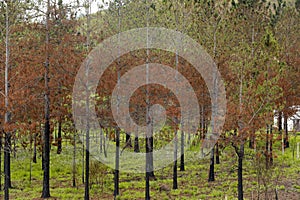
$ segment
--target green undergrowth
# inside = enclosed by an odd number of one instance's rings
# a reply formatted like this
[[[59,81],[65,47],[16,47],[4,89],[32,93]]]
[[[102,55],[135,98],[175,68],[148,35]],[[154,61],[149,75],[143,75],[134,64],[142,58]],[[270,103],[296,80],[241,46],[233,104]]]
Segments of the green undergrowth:
[[[162,169],[155,171],[156,180],[152,180],[150,184],[152,199],[223,199],[234,200],[237,196],[237,158],[233,148],[229,146],[222,152],[220,158],[221,164],[215,166],[215,182],[208,182],[209,158],[200,159],[196,159],[194,151],[200,148],[199,146],[192,146],[186,154],[187,163],[186,161],[185,171],[178,171],[178,190],[172,190],[172,178],[173,168],[172,163]],[[276,141],[273,147],[275,157],[273,166],[266,170],[263,155],[259,158],[257,158],[259,150],[255,151],[246,147],[243,172],[245,199],[250,199],[259,193],[262,194],[266,191],[271,191],[276,188],[279,194],[287,192],[295,196],[300,195],[300,162],[293,154],[293,145],[300,141],[300,136],[297,136],[295,141],[291,142],[291,147],[287,149],[283,156],[281,151],[279,142]],[[73,165],[73,145],[63,143],[63,150],[60,155],[56,154],[56,149],[52,146],[50,169],[50,176],[51,196],[55,199],[83,199],[84,195],[84,185],[82,181],[82,147],[77,147],[76,156],[76,187],[72,187]],[[27,150],[23,150],[19,148],[15,156],[11,158],[12,188],[10,191],[10,198],[18,200],[35,199],[39,199],[42,191],[42,181],[43,175],[41,167],[41,157],[38,153],[37,163],[29,162],[33,155]],[[91,199],[113,199],[113,170],[92,158],[90,163],[91,169],[90,175],[91,177]],[[120,171],[120,196],[116,199],[144,199],[145,187],[145,182],[144,173],[128,173]],[[31,181],[30,178],[30,165],[31,167]],[[290,142],[295,138],[291,137]],[[0,196],[2,198],[3,192]]]

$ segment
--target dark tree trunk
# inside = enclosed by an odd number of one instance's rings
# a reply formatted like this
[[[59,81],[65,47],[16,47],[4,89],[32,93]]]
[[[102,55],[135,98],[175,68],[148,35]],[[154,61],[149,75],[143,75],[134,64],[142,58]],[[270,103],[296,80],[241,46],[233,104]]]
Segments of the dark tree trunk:
[[[49,183],[50,173],[50,125],[49,118],[46,118],[45,124],[44,137],[44,149],[43,158],[44,163],[43,165],[44,169],[43,184],[42,198],[46,198],[50,197],[50,187]]]
[[[209,176],[208,181],[211,182],[211,181],[215,181],[214,168],[214,146],[211,150],[210,157],[210,163]]]
[[[119,151],[120,143],[120,133],[119,129],[116,129],[116,146],[115,163],[114,180],[114,196],[115,200],[116,198],[119,194],[119,163],[120,149]]]
[[[126,144],[131,147],[132,147],[131,140],[131,138],[130,133],[126,133]]]
[[[9,199],[9,188],[11,188],[10,181],[10,169],[9,171],[10,165],[10,146],[10,138],[11,136],[9,132],[8,132],[6,133],[5,134],[5,138],[4,155],[4,177],[5,175],[4,181],[5,179],[4,186],[5,195],[4,199],[7,200]]]
[[[50,187],[49,183],[50,173],[50,104],[49,95],[50,91],[49,86],[49,61],[50,53],[49,55],[50,33],[49,28],[50,6],[50,0],[47,0],[47,4],[46,21],[45,26],[46,24],[46,38],[45,42],[46,46],[46,50],[45,71],[44,75],[45,87],[44,93],[45,103],[45,114],[44,118],[45,120],[44,135],[43,140],[44,138],[44,146],[43,151],[44,159],[44,163],[43,168],[44,166],[43,184],[43,188],[41,198],[46,198],[50,197]]]
[[[8,185],[9,183],[9,188],[12,188],[11,179],[11,157],[12,147],[12,143],[11,141],[12,137],[11,133],[8,133],[8,157],[7,156],[8,160],[8,164],[7,162],[8,166],[8,179],[9,177]]]
[[[183,129],[181,132],[181,150],[180,165],[180,171],[185,171],[184,154],[184,145],[185,141],[184,138],[185,140],[185,135]]]
[[[62,150],[62,137],[61,130],[62,132],[61,128],[62,130],[62,125],[61,120],[59,120],[58,125],[58,134],[57,141],[58,139],[57,148],[57,154],[60,154]]]
[[[31,185],[32,177],[32,160],[30,157],[29,161],[30,159],[30,170],[29,181]],[[30,156],[32,156],[32,144],[33,140],[32,139],[32,135],[30,135]]]
[[[278,115],[278,129],[279,133],[282,133],[282,112],[279,112]]]
[[[177,176],[177,153],[178,145],[177,138],[178,140],[177,134],[177,130],[175,130],[174,146],[174,157],[173,172],[173,189],[178,189]]]
[[[151,179],[156,180],[156,178],[154,172],[153,157],[153,146],[154,148],[153,138],[152,131],[151,133],[151,137],[149,138],[150,140],[150,147],[149,151],[150,159],[150,175]]]
[[[10,5],[8,4],[12,1],[6,1],[5,24],[6,33],[5,38],[5,55],[6,53],[5,60],[5,83],[4,81],[5,87],[5,111],[6,109],[4,120],[6,125],[7,124],[11,122],[10,118],[11,114],[8,109],[9,109],[9,91],[10,85],[9,81],[10,61],[10,33],[9,29],[10,29],[9,9]],[[4,191],[4,199],[7,200],[9,199],[9,188],[11,187],[10,170],[10,157],[11,145],[10,147],[11,133],[6,131],[5,135],[4,154]]]
[[[85,142],[86,142],[85,153],[85,200],[89,200],[89,158],[90,154],[89,149],[90,145],[89,147],[89,142],[90,132],[89,123],[87,120],[87,126]]]
[[[236,149],[236,152],[238,156],[238,200],[243,200],[243,165],[244,149],[244,144],[241,144],[239,150]]]
[[[284,144],[285,148],[289,148],[288,132],[288,123],[287,122],[288,118],[287,114],[284,114],[284,129],[285,133]]]
[[[134,145],[134,152],[138,153],[139,151],[140,153],[139,144],[139,140],[138,135],[135,136]]]
[[[145,195],[145,200],[150,200],[150,182],[151,170],[150,172],[151,168],[151,163],[150,165],[151,159],[150,155],[151,143],[150,138],[147,136],[145,139],[146,146],[145,144],[146,150],[146,177],[145,182],[146,180]]]
[[[74,144],[73,149],[73,167],[72,171],[73,175],[72,180],[72,186],[75,187],[76,187],[76,130],[75,130],[73,138],[73,144],[74,142],[73,146]]]
[[[220,157],[219,159],[220,154],[219,149],[219,145],[217,141],[216,146],[216,164],[220,164]]]

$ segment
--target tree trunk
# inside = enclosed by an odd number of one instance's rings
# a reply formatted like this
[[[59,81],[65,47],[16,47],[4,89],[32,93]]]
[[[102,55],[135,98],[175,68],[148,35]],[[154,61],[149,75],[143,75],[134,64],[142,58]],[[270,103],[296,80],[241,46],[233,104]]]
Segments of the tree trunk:
[[[126,133],[126,143],[125,141],[126,145],[127,145],[131,147],[132,147],[131,140],[130,133]]]
[[[174,157],[173,172],[173,189],[178,189],[177,176],[177,152],[178,146],[177,148],[178,144],[177,139],[178,139],[177,134],[177,130],[175,130],[174,146]]]
[[[285,145],[284,142],[284,136],[282,132],[282,113],[280,110],[278,118],[278,129],[279,133],[281,136],[281,140],[282,154],[284,154]]]
[[[288,133],[288,123],[287,122],[288,118],[287,114],[284,114],[284,130],[285,132],[284,145],[285,148],[289,148]]]
[[[118,128],[116,130],[116,148],[115,159],[115,163],[114,180],[114,196],[115,200],[116,198],[119,194],[119,159],[120,153],[119,149],[120,145],[120,132]]]
[[[216,146],[216,164],[220,164],[220,157],[219,159],[220,154],[219,149],[219,145],[217,141]]]
[[[59,120],[58,125],[58,133],[57,142],[58,140],[57,147],[57,154],[60,154],[62,150],[62,137],[61,130],[62,132],[61,128],[62,130],[62,124],[61,120]]]
[[[29,161],[30,159],[30,169],[29,182],[31,186],[32,174],[32,160],[30,157]],[[32,155],[32,139],[30,135],[30,155]]]
[[[87,120],[86,139],[85,137],[85,141],[86,143],[85,152],[85,200],[89,200],[89,154],[90,156],[89,147],[89,141],[90,133],[89,120]],[[87,108],[89,108],[89,105],[87,105]],[[88,96],[87,99],[89,98]]]
[[[150,200],[150,177],[151,173],[149,172],[151,172],[150,161],[151,157],[150,159],[150,153],[149,149],[151,148],[150,139],[147,134],[145,139],[146,147],[146,177],[145,182],[146,180],[145,195],[145,200]]]
[[[10,86],[9,81],[10,59],[10,39],[9,41],[10,35],[10,28],[9,11],[10,1],[7,1],[5,17],[6,30],[5,43],[6,56],[5,57],[5,111],[5,124],[11,123],[10,122],[9,101],[9,90]],[[4,177],[5,175],[4,182],[4,199],[7,200],[9,199],[9,188],[11,188],[11,184],[10,163],[10,147],[11,133],[5,131],[5,135],[4,154]]]
[[[42,198],[49,198],[50,196],[50,187],[49,183],[50,173],[50,129],[49,118],[47,118],[45,123],[44,138],[44,145],[43,152],[44,150],[43,157],[43,168],[44,166],[43,185]]]
[[[74,142],[73,146],[74,144],[73,148],[74,146],[73,151],[73,167],[72,171],[73,175],[72,180],[73,181],[72,186],[75,187],[76,187],[76,130],[75,130],[73,138],[73,144]]]
[[[10,139],[10,134],[8,131],[5,135],[5,139],[4,154],[4,171],[5,181],[4,188],[5,198],[3,199],[7,200],[9,199],[9,195],[10,181],[9,167],[10,167],[9,163],[10,151],[10,145],[9,147]]]
[[[49,25],[50,5],[50,0],[47,0],[46,24],[46,41],[45,39],[46,46],[46,50],[45,71],[44,77],[45,81],[45,113],[44,120],[45,118],[44,137],[44,146],[43,150],[44,160],[44,166],[43,185],[42,198],[46,198],[50,197],[50,187],[49,183],[50,173],[50,108],[49,91],[50,93],[49,84],[49,43],[50,38]]]
[[[152,130],[151,130],[150,145],[151,145],[150,150],[150,154],[149,152],[150,156],[150,177],[155,180],[156,180],[156,178],[154,172],[153,156],[153,149],[154,145],[153,136]]]
[[[215,181],[214,168],[214,146],[211,150],[210,157],[210,163],[209,176],[208,181],[211,182],[211,181]]]
[[[279,112],[278,115],[278,129],[279,133],[282,133],[282,112]]]
[[[184,145],[185,141],[184,138],[185,140],[185,135],[183,129],[181,132],[181,151],[180,166],[180,171],[185,171],[184,154]]]
[[[140,153],[139,144],[139,140],[138,135],[135,136],[134,145],[134,152],[138,153],[139,151]]]
[[[7,162],[8,166],[8,182],[9,188],[12,188],[11,179],[11,157],[12,145],[11,140],[12,136],[11,133],[8,133],[8,155],[7,160],[8,158],[8,164]]]
[[[243,165],[244,149],[244,144],[241,144],[240,147],[240,149],[238,153],[238,200],[243,200]]]
[[[90,150],[90,94],[88,86],[89,84],[87,79],[86,85],[85,96],[86,100],[85,98],[86,106],[85,104],[86,122],[86,128],[85,133],[86,131],[85,138],[85,146],[86,144],[85,151],[85,195],[84,199],[87,200],[89,200],[89,192],[90,188],[89,181],[89,168],[90,162],[89,164]],[[90,23],[89,17],[89,13],[90,5],[88,5],[87,18],[87,31],[89,31],[89,21]],[[87,64],[85,67],[85,71],[87,78],[89,74],[89,67]],[[87,47],[89,50],[89,47],[90,43],[89,38],[87,40]],[[89,33],[86,36],[89,37]]]

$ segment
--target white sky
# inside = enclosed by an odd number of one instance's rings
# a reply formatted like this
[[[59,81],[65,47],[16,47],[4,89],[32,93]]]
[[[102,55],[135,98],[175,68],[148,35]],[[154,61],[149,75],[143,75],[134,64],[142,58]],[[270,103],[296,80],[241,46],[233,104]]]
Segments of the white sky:
[[[91,3],[91,13],[95,13],[95,12],[99,11],[99,7],[102,6],[104,7],[102,8],[106,8],[108,7],[108,3],[112,0],[63,0],[63,4],[67,4],[69,3],[75,5],[77,5],[77,1],[78,2],[82,5],[86,2],[90,1]],[[85,9],[83,8],[80,9],[82,13],[85,13]],[[59,0],[54,0],[57,1]]]

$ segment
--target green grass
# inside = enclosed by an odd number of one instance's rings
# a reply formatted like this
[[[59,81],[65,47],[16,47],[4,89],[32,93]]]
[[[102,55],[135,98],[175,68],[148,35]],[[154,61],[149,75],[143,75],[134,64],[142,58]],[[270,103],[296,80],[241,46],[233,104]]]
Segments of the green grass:
[[[236,199],[237,195],[237,167],[236,156],[232,147],[227,147],[221,155],[221,165],[215,165],[216,182],[207,182],[209,166],[209,158],[199,160],[194,158],[192,152],[187,152],[186,157],[192,157],[186,164],[186,170],[182,172],[178,170],[178,190],[172,190],[172,164],[155,172],[157,180],[150,183],[152,199],[225,199],[225,195],[229,200]],[[279,140],[273,146],[275,158],[273,167],[268,170],[264,169],[264,158],[263,154],[261,160],[255,161],[256,154],[259,150],[259,146],[256,152],[246,147],[243,174],[245,199],[251,199],[251,195],[256,195],[258,190],[262,195],[266,188],[277,188],[279,195],[287,194],[295,196],[300,196],[300,161],[293,157],[293,150],[292,145],[282,156]],[[50,174],[51,196],[55,199],[83,199],[84,195],[84,185],[81,180],[82,164],[82,149],[78,146],[76,161],[76,177],[77,187],[72,188],[72,160],[73,146],[64,144],[62,154],[57,155],[55,151],[55,147],[52,147],[50,169]],[[39,199],[42,191],[42,180],[43,174],[41,168],[41,157],[38,157],[38,163],[32,163],[31,182],[30,179],[30,152],[19,148],[15,158],[11,157],[12,184],[14,188],[10,190],[10,198],[18,200]],[[91,177],[92,187],[90,191],[91,195],[91,199],[113,199],[113,170],[94,160],[91,160]],[[120,172],[120,195],[118,199],[144,199],[145,184],[144,181],[144,174]],[[300,141],[299,136],[290,144],[293,145]],[[163,186],[168,188],[168,190],[160,190]],[[258,175],[259,170],[264,174]],[[193,147],[194,150],[200,147],[198,146]],[[295,138],[291,137],[290,142]]]

